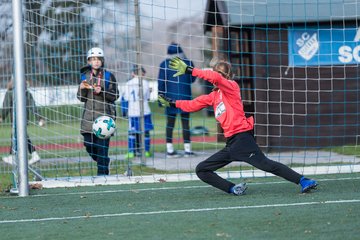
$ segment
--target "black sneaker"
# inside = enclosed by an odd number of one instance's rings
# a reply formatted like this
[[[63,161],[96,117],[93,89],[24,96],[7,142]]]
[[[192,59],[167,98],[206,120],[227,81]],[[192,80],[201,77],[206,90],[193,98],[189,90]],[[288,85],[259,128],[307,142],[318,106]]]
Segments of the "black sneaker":
[[[191,151],[192,152],[186,152],[184,153],[184,157],[192,157],[196,155],[195,153]]]
[[[168,151],[166,155],[168,158],[174,158],[179,157],[179,156],[177,152],[178,151],[174,151],[170,153]]]

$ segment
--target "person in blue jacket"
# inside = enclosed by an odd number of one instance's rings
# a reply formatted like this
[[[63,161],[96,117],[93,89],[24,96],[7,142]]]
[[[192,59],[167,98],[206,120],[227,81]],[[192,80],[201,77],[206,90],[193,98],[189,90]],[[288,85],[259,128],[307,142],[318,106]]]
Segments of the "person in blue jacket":
[[[192,61],[188,60],[185,55],[180,45],[173,42],[168,47],[167,51],[168,57],[160,64],[160,68],[158,78],[158,93],[163,95],[174,100],[192,100],[191,85],[197,78],[187,74],[176,77],[172,76],[177,72],[169,68],[169,63],[170,59],[176,56],[180,57],[188,66],[194,66]],[[180,114],[181,118],[183,136],[184,144],[185,156],[190,156],[194,154],[191,148],[191,142],[190,135],[189,122],[190,114],[179,109],[171,107],[165,107],[165,114],[167,118],[166,131],[166,139],[167,157],[177,157],[178,154],[173,145],[173,132],[177,115]]]

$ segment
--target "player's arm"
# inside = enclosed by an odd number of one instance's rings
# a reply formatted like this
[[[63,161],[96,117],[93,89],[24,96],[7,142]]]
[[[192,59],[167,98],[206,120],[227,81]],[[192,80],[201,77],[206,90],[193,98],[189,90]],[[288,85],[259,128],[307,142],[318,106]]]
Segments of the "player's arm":
[[[95,88],[94,87],[88,83],[86,79],[84,80],[80,83],[80,89],[83,90],[87,90]]]
[[[86,102],[87,100],[87,90],[89,89],[82,88],[82,84],[84,83],[80,83],[79,88],[78,86],[77,97],[81,102]]]
[[[195,68],[192,71],[192,75],[198,77],[207,81],[211,83],[218,88],[225,92],[229,94],[238,94],[239,90],[239,86],[235,81],[224,78],[221,74],[215,71],[209,70],[203,70]]]
[[[177,100],[175,101],[160,94],[158,98],[159,101],[162,106],[166,107],[170,107],[179,108],[184,111],[187,112],[195,112],[212,105],[212,99],[211,94],[207,95],[203,95],[196,98],[192,100]]]
[[[13,100],[12,92],[10,91],[6,91],[5,96],[3,101],[2,116],[2,120],[4,120],[8,117],[7,116],[12,114],[13,103],[12,98]]]
[[[37,106],[34,98],[32,94],[27,90],[26,92],[27,96],[28,106],[30,107],[33,114],[38,122],[38,125],[41,127],[45,125],[45,119],[42,118],[40,114],[38,106]]]
[[[77,93],[77,98],[82,102],[86,102],[87,100],[88,89],[92,89],[92,86],[87,82],[85,72],[87,71],[84,71],[84,67],[80,69],[81,77],[81,81],[79,85]]]

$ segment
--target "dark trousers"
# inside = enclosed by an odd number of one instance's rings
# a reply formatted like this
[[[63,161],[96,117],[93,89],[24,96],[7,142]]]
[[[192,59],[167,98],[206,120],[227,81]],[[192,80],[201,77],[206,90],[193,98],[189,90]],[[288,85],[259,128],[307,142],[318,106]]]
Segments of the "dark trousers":
[[[235,184],[221,177],[215,173],[216,170],[225,166],[234,161],[238,161],[245,162],[259,169],[281,177],[298,185],[302,176],[285,165],[267,158],[262,152],[256,143],[254,138],[251,132],[242,132],[244,133],[239,133],[227,139],[226,146],[221,150],[196,166],[196,175],[203,181],[223,191],[230,192],[230,190]]]
[[[141,150],[141,146],[142,146],[141,142],[145,142],[144,141],[145,140],[141,141],[141,134],[139,133],[134,134],[136,135],[136,140],[135,151],[140,152]],[[144,135],[145,137],[145,139],[150,139],[150,133],[149,131],[145,131]],[[145,143],[145,151],[149,151],[148,147],[146,146],[147,144]]]
[[[35,147],[32,143],[28,134],[27,135],[27,145],[28,151],[31,155],[34,151],[36,151]],[[11,143],[9,153],[12,154],[14,153],[13,148],[13,137],[11,134]]]
[[[101,139],[90,133],[82,133],[82,134],[84,138],[84,145],[86,149],[86,150],[92,159],[97,162],[97,168],[98,166],[97,175],[108,175],[109,173],[109,167],[110,159],[108,156],[108,154],[110,139]]]
[[[189,143],[191,142],[190,138],[189,121],[190,114],[185,112],[182,112],[180,116],[181,116],[182,129],[183,135],[184,143]],[[167,118],[166,135],[166,142],[168,143],[172,143],[173,141],[173,130],[175,125],[176,119],[176,114],[167,114]]]

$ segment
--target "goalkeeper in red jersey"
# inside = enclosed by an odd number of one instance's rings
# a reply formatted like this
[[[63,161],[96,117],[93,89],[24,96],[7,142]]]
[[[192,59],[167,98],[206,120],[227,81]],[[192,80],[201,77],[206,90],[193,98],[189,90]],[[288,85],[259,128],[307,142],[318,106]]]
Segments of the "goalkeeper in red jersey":
[[[213,68],[213,70],[202,70],[188,66],[180,58],[176,57],[170,61],[170,67],[178,72],[173,77],[184,74],[188,74],[208,81],[215,86],[214,90],[208,95],[202,95],[192,100],[180,100],[174,101],[159,94],[159,100],[162,105],[169,107],[175,107],[187,112],[195,112],[211,105],[214,109],[215,117],[224,131],[224,135],[227,140],[224,148],[197,165],[196,170],[197,176],[203,181],[225,192],[236,195],[243,195],[247,188],[246,183],[235,184],[217,175],[215,171],[235,161],[245,162],[259,169],[276,175],[301,186],[301,192],[305,193],[317,187],[318,183],[314,180],[306,178],[285,165],[267,158],[260,149],[256,143],[253,134],[254,121],[253,117],[247,118],[245,115],[239,87],[235,81],[231,80],[232,74],[230,63],[223,61],[218,62]]]

